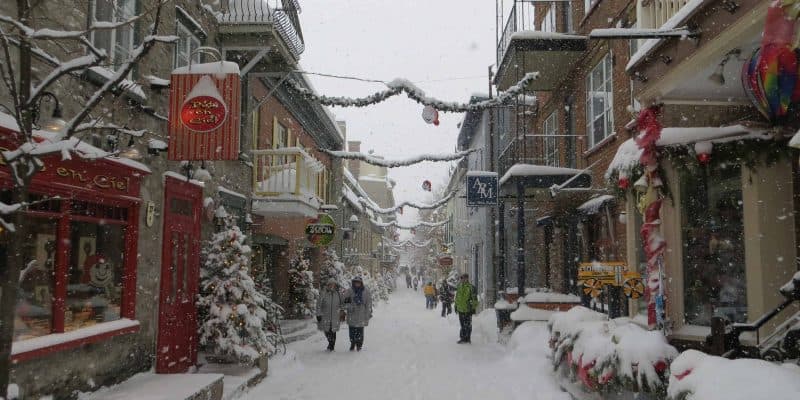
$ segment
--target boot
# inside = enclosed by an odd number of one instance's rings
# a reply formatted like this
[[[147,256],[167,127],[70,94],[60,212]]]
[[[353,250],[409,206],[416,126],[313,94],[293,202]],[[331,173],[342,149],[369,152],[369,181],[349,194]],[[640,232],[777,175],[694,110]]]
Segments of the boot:
[[[356,344],[351,342],[350,348],[349,351],[354,351],[356,347]]]
[[[364,344],[359,342],[356,346],[357,350],[358,351],[360,352],[362,348],[363,345]]]

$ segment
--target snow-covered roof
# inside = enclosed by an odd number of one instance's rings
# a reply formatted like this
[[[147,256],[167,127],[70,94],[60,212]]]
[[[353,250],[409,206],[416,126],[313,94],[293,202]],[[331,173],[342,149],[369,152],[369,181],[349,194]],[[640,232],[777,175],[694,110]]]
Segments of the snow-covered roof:
[[[218,186],[218,191],[224,193],[237,197],[239,197],[243,199],[247,199],[247,197],[246,196],[242,194],[226,188],[223,186]]]
[[[589,200],[577,207],[577,210],[582,213],[588,215],[593,215],[598,213],[604,204],[615,200],[615,196],[611,195],[600,195],[602,196],[595,197]]]
[[[697,142],[708,141],[716,143],[745,139],[769,139],[770,137],[767,130],[748,127],[741,125],[734,125],[722,127],[692,127],[670,128],[663,128],[660,139],[656,142],[658,146],[670,146],[691,144]]]
[[[623,171],[627,174],[639,164],[639,160],[642,154],[643,150],[638,146],[633,138],[631,138],[622,143],[618,148],[613,159],[609,165],[605,175],[606,180],[610,179],[613,173]]]
[[[780,288],[780,292],[786,296],[790,296],[796,291],[800,290],[800,271],[795,273],[792,279],[787,282],[787,283]]]
[[[167,143],[161,140],[157,139],[152,139],[152,138],[148,140],[148,147],[149,149],[160,150],[166,150],[168,147]]]
[[[550,32],[531,30],[523,30],[514,33],[510,36],[510,40],[515,40],[546,39],[553,40],[566,39],[575,40],[586,40],[587,36],[569,34],[556,32]]]
[[[466,174],[467,177],[495,177],[499,176],[497,172],[489,171],[476,171],[472,170],[474,171],[468,171]]]
[[[588,36],[591,38],[618,38],[622,37],[633,38],[646,37],[656,35],[682,37],[687,37],[693,33],[686,28],[668,29],[657,28],[653,29],[633,28],[604,28],[602,29],[593,29]]]
[[[167,171],[163,173],[164,178],[165,177],[170,177],[183,181],[185,181],[200,187],[205,187],[205,183],[194,179],[187,179],[187,177],[176,172],[172,171]]]
[[[659,28],[664,30],[677,28],[693,15],[704,5],[712,2],[712,0],[690,0],[685,4]],[[644,42],[632,56],[626,66],[626,70],[630,70],[637,65],[665,40],[661,38],[653,38]]]
[[[518,176],[520,177],[525,176],[546,176],[569,175],[577,175],[583,173],[583,170],[569,168],[527,164],[515,164],[507,170],[507,171],[500,180],[500,186],[513,177]]]

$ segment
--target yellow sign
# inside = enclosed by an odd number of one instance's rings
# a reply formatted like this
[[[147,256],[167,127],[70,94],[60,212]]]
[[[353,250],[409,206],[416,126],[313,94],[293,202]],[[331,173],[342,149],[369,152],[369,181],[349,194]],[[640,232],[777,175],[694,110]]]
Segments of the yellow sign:
[[[604,286],[608,286],[623,287],[623,291],[627,297],[636,299],[640,297],[644,294],[644,286],[641,279],[641,275],[637,272],[629,270],[625,262],[594,262],[590,263],[580,263],[578,273],[578,284],[583,286],[583,293],[597,298],[601,293]]]

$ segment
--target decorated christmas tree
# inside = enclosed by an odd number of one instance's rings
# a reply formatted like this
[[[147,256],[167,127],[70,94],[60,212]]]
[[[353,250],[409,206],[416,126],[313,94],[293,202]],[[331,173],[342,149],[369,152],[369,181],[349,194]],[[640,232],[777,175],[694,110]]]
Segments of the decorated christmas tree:
[[[217,357],[242,363],[250,363],[262,356],[273,353],[280,338],[276,332],[268,329],[270,323],[277,323],[274,304],[270,299],[258,291],[249,271],[251,248],[245,244],[246,236],[227,217],[225,227],[205,242],[201,250],[201,271],[200,294],[197,304],[199,311],[199,336],[201,346]],[[266,310],[271,309],[273,316]]]
[[[315,314],[318,291],[314,286],[313,271],[310,270],[311,265],[309,260],[300,251],[292,262],[292,268],[289,269],[289,286],[291,305],[291,313],[294,317],[299,318],[311,317]]]

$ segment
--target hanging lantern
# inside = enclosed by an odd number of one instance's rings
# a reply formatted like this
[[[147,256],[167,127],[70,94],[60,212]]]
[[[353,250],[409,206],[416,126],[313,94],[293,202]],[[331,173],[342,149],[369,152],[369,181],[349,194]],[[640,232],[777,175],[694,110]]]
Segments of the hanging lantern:
[[[432,185],[430,181],[429,180],[425,180],[422,184],[422,189],[429,192],[432,190]]]
[[[437,126],[439,125],[438,112],[433,106],[428,105],[423,108],[422,117],[425,122],[429,124],[433,124]]]
[[[768,8],[764,31],[760,48],[755,50],[748,60],[743,65],[741,78],[746,94],[756,108],[772,123],[779,123],[787,114],[791,106],[800,100],[800,79],[798,79],[798,51],[791,46],[795,29],[795,19],[788,17],[779,2],[775,1]]]
[[[713,148],[713,143],[706,141],[700,142],[695,143],[694,147],[696,155],[698,162],[702,165],[707,165],[710,161],[711,155]]]

